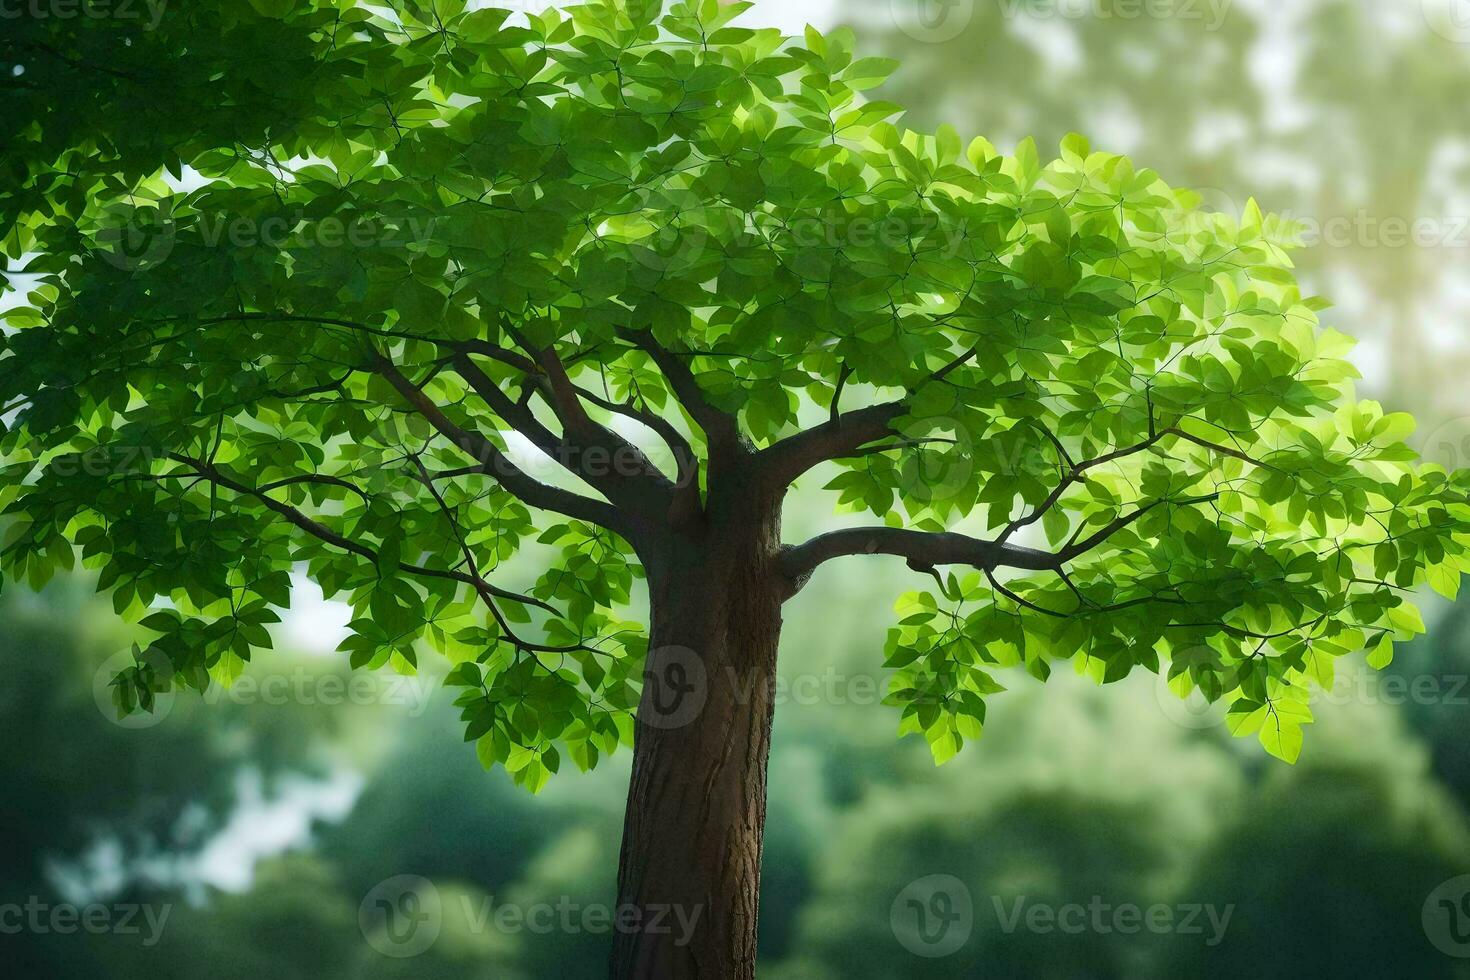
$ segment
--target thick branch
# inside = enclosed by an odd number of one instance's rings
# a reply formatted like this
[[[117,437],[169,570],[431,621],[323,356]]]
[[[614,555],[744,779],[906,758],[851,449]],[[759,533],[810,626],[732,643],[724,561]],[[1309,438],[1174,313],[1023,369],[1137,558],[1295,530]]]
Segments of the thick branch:
[[[575,392],[584,400],[603,409],[638,422],[659,436],[674,455],[681,479],[686,471],[697,465],[697,457],[693,448],[678,428],[661,416],[628,403],[619,403],[577,386]]]
[[[732,449],[739,444],[739,430],[735,417],[710,403],[692,371],[674,354],[659,344],[650,331],[642,330],[624,331],[623,336],[648,354],[664,376],[673,392],[688,413],[700,427],[712,447],[718,446],[722,449]]]
[[[898,400],[840,414],[835,418],[782,440],[757,454],[757,465],[764,466],[773,479],[788,484],[822,462],[850,456],[869,443],[894,435],[890,424],[907,412],[907,401]]]
[[[674,487],[637,446],[589,417],[579,397],[580,389],[572,385],[556,355],[548,351],[541,357],[549,387],[553,388],[552,405],[565,430],[558,436],[539,421],[528,405],[513,400],[463,354],[452,360],[455,369],[495,413],[527,437],[539,450],[621,507],[642,512],[656,518],[669,510],[674,497]]]
[[[458,354],[452,361],[455,370],[496,414],[515,428],[543,453],[564,466],[570,472],[574,472],[564,441],[539,421],[527,406],[511,400],[494,381],[473,365],[468,357]]]
[[[629,522],[611,505],[539,482],[522,471],[491,441],[479,433],[466,430],[452,421],[423,391],[417,388],[386,358],[378,355],[373,366],[403,397],[408,404],[431,424],[437,431],[478,463],[477,471],[495,478],[506,490],[530,506],[597,524],[628,536]]]
[[[854,455],[870,443],[896,435],[890,424],[907,413],[909,405],[908,397],[844,413],[838,411],[837,401],[850,375],[845,366],[840,372],[831,415],[827,422],[784,439],[757,454],[757,465],[763,466],[772,478],[786,485],[821,463]],[[941,382],[975,355],[977,348],[972,347],[931,374],[927,381]]]
[[[782,570],[799,588],[822,563],[836,558],[855,555],[887,555],[905,558],[915,570],[925,570],[944,565],[965,565],[988,569],[1003,567],[1036,571],[1051,570],[1059,565],[1057,556],[1049,552],[977,538],[954,532],[929,532],[898,528],[874,527],[846,529],[822,534],[800,546],[783,549]]]
[[[1153,501],[1113,520],[1085,540],[1073,542],[1057,553],[1011,544],[1003,540],[986,540],[955,532],[931,532],[885,527],[845,529],[820,535],[800,546],[784,548],[781,560],[784,574],[799,590],[821,564],[833,559],[853,555],[889,555],[905,558],[914,570],[927,571],[943,565],[965,565],[991,572],[999,568],[1061,572],[1066,564],[1089,552],[1154,509],[1165,504],[1185,506],[1217,500],[1218,494],[1204,496]]]
[[[699,459],[693,448],[681,432],[665,418],[631,404],[620,404],[579,387],[574,390],[585,401],[638,422],[660,436],[673,455],[675,464],[674,487],[674,501],[669,512],[670,519],[676,526],[696,517],[702,510],[699,481]]]
[[[498,361],[529,375],[540,374],[536,364],[528,358],[517,353],[484,341],[472,340],[448,344],[459,354],[476,354]]]

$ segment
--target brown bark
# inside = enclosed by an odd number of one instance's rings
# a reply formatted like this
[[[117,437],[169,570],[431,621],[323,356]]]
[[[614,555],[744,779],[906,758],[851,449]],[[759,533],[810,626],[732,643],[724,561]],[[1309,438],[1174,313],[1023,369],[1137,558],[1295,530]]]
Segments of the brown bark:
[[[776,664],[784,592],[779,567],[779,530],[775,506],[746,501],[740,517],[676,542],[650,567],[651,645],[636,738],[619,873],[619,909],[635,927],[617,929],[611,971],[615,980],[751,979],[755,974],[759,890]]]

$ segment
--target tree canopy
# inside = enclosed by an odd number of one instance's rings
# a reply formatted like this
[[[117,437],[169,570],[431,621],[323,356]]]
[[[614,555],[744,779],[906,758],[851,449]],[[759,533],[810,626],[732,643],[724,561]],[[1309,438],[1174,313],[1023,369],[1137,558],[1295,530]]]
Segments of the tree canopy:
[[[0,571],[38,584],[79,555],[122,612],[158,635],[116,682],[119,709],[145,708],[162,688],[228,683],[268,636],[297,567],[356,612],[344,648],[356,667],[413,669],[424,639],[452,658],[469,740],[535,790],[569,757],[584,769],[630,740],[648,639],[634,619],[635,587],[661,534],[718,517],[723,475],[752,470],[782,488],[819,471],[853,524],[780,551],[792,593],[827,560],[874,553],[901,557],[935,584],[904,597],[888,642],[892,701],[942,762],[980,732],[999,668],[1021,666],[1041,680],[1062,660],[1106,683],[1144,667],[1229,704],[1232,728],[1289,761],[1299,753],[1310,685],[1329,684],[1336,659],[1366,646],[1377,666],[1422,625],[1409,594],[1425,583],[1451,596],[1465,567],[1470,477],[1420,465],[1402,442],[1413,422],[1355,398],[1348,339],[1318,323],[1326,303],[1301,294],[1291,270],[1292,225],[1250,205],[1241,216],[1201,211],[1198,197],[1074,135],[1048,160],[1028,140],[1006,155],[982,138],[904,129],[899,105],[863,99],[896,65],[854,55],[846,32],[792,39],[731,24],[747,4],[607,0],[523,17],[454,0],[361,6],[350,0],[200,0],[149,23],[22,20],[0,37],[0,66],[13,108],[0,123],[10,171],[0,193],[3,250],[34,281],[6,318],[0,364],[7,527]]]

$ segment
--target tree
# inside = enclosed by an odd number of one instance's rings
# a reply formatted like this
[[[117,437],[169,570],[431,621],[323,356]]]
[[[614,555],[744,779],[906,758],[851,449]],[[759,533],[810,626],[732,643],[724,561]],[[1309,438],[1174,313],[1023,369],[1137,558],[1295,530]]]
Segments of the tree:
[[[1197,197],[1073,136],[1049,162],[1027,141],[1005,156],[983,139],[899,129],[900,106],[861,99],[894,65],[853,56],[847,32],[794,40],[730,25],[744,4],[605,0],[520,21],[454,0],[367,9],[347,0],[214,0],[142,24],[30,18],[0,39],[0,67],[18,109],[4,124],[12,174],[0,198],[6,253],[36,280],[9,312],[0,379],[9,526],[0,568],[35,584],[80,555],[119,610],[158,636],[115,681],[119,710],[147,709],[161,690],[230,682],[268,635],[296,567],[356,610],[345,651],[354,667],[414,669],[420,640],[450,656],[468,741],[534,791],[568,759],[585,769],[623,745],[634,752],[620,866],[613,976],[752,976],[776,658],[783,606],[827,562],[860,555],[899,557],[932,586],[904,597],[889,642],[890,700],[942,763],[979,734],[1000,667],[1046,678],[1059,660],[1105,683],[1143,667],[1230,704],[1232,728],[1289,761],[1299,754],[1310,684],[1327,682],[1337,658],[1367,645],[1378,665],[1423,625],[1405,593],[1425,583],[1452,594],[1465,563],[1468,476],[1413,465],[1408,418],[1353,399],[1347,339],[1317,323],[1323,302],[1300,294],[1290,270],[1291,225],[1250,205],[1241,217],[1201,212]],[[782,541],[782,500],[823,470],[854,523],[798,544]],[[657,925],[671,906],[698,919],[690,942]],[[520,555],[552,566],[530,586],[510,582]],[[648,631],[633,622],[638,579],[646,581]]]

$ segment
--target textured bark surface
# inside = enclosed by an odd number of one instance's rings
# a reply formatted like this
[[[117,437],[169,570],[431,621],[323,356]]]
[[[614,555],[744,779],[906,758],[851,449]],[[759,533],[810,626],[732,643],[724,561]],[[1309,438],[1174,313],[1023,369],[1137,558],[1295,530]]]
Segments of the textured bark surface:
[[[761,860],[783,585],[778,568],[779,524],[774,504],[746,497],[733,518],[677,541],[650,566],[651,646],[636,739],[619,874],[619,907],[638,907],[640,923],[660,922],[662,927],[618,932],[611,965],[614,979],[754,978]],[[677,923],[692,919],[696,925],[687,937]]]

